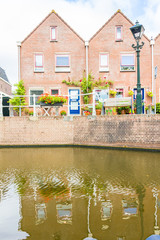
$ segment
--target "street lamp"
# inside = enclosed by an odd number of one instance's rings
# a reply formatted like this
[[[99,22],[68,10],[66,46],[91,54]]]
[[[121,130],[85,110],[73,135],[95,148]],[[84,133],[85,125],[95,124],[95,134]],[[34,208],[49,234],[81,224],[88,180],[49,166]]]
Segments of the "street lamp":
[[[136,25],[132,26],[130,29],[137,43],[137,45],[133,44],[132,43],[132,47],[136,50],[137,54],[137,91],[136,102],[137,114],[141,114],[142,112],[142,98],[141,91],[140,74],[140,63],[139,59],[140,57],[140,48],[141,50],[144,44],[144,42],[141,43],[143,44],[139,44],[139,42],[143,34],[145,29],[144,29],[143,25],[142,25],[138,23],[140,22],[136,21]]]

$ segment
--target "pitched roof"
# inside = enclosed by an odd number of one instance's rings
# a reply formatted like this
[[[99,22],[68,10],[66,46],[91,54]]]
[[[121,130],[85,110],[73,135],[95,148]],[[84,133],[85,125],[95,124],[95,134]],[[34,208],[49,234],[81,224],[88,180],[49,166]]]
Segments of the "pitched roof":
[[[154,40],[156,41],[160,36],[160,34],[158,34],[155,38]]]
[[[118,14],[120,14],[132,25],[136,25],[132,23],[134,22],[130,22],[132,21],[124,15],[119,8],[111,17],[97,32],[90,38],[89,43],[103,28]],[[150,41],[146,35],[144,33],[143,36],[149,41]]]
[[[39,26],[43,24],[44,21],[45,23],[45,21],[50,15],[54,14],[68,27],[73,33],[77,35],[78,39],[79,37],[81,41],[82,39],[83,43],[84,41],[70,26],[56,13],[53,9],[47,16],[43,21],[42,19],[42,22],[35,28],[34,29],[22,42],[22,43],[26,41],[24,40],[27,40],[32,34],[36,29],[38,29]]]
[[[7,82],[9,83],[9,81],[4,69],[3,70],[0,66],[0,78],[1,78]]]

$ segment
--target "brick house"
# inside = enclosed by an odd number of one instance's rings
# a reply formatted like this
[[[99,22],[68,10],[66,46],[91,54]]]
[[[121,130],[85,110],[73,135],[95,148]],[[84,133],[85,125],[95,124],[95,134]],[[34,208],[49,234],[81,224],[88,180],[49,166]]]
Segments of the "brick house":
[[[74,91],[77,89],[78,93],[80,93],[80,89],[76,87],[69,88],[66,84],[62,84],[62,80],[67,80],[78,81],[83,77],[84,71],[93,75],[95,79],[101,78],[103,80],[111,80],[114,82],[112,89],[117,91],[116,97],[128,97],[128,91],[132,89],[135,93],[133,97],[135,99],[137,79],[137,71],[136,54],[132,46],[135,42],[130,30],[130,27],[134,25],[119,9],[97,32],[88,42],[85,42],[58,14],[53,11],[18,45],[19,49],[19,79],[24,80],[27,95],[31,95],[34,94],[39,95],[44,92],[48,92],[51,94],[68,95],[70,89]],[[152,98],[147,96],[147,92],[150,91],[154,92],[153,84],[154,78],[153,74],[154,68],[153,61],[153,55],[158,66],[160,56],[159,49],[160,39],[159,35],[156,39],[154,55],[153,54],[153,45],[147,36],[143,35],[141,40],[145,43],[140,53],[140,69],[141,79],[142,97],[145,104],[150,104],[153,100]],[[29,100],[29,105],[33,106],[33,99],[32,96]],[[157,101],[159,101],[159,91],[157,91]],[[160,87],[157,78],[157,89],[160,89]]]
[[[128,97],[128,91],[132,90],[136,91],[137,76],[136,69],[137,69],[136,62],[136,55],[135,51],[132,47],[132,45],[135,41],[129,28],[134,25],[119,9],[98,31],[89,41],[89,71],[91,71],[95,77],[108,80],[112,80],[115,84],[111,87],[117,91],[116,97],[122,97],[120,96]],[[152,98],[146,97],[146,91],[151,90],[152,86],[151,85],[152,70],[151,65],[151,54],[150,41],[144,34],[141,40],[145,43],[140,53],[140,66],[141,82],[141,86],[143,93],[144,99],[149,104]]]
[[[63,80],[68,80],[77,81],[83,77],[83,73],[85,69],[85,47],[84,40],[56,13],[53,10],[18,46],[19,48],[19,55],[20,59],[19,78],[23,80],[26,90],[26,95],[32,95],[34,94],[39,95],[45,92],[47,92],[51,94],[68,95],[68,86],[62,83]],[[29,100],[29,105],[32,106],[33,104],[33,100],[32,96]]]
[[[6,96],[7,95],[11,95],[11,92],[12,86],[9,81],[4,69],[3,70],[0,66],[0,93],[1,93]]]

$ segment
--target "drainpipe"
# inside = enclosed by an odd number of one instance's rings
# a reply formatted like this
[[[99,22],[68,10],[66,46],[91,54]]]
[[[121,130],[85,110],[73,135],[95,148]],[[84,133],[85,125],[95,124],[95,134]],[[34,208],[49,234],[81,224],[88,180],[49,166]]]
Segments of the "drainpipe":
[[[88,79],[88,52],[89,42],[87,41],[85,41],[86,55],[86,79]]]
[[[21,75],[20,66],[21,68],[20,63],[20,54],[21,42],[19,41],[17,42],[18,52],[18,82],[19,82],[21,78]]]
[[[153,52],[154,48],[153,50],[155,42],[152,36],[150,42],[151,50],[151,54],[152,64],[151,62],[152,66],[152,91],[153,95],[152,100],[152,104],[154,104],[155,98],[154,93],[155,95],[155,93],[154,89],[155,91],[154,86],[154,50]]]

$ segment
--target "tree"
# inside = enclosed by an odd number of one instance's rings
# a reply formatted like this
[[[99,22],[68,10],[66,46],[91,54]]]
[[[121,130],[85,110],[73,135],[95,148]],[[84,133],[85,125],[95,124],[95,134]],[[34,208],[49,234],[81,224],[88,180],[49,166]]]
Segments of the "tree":
[[[25,95],[26,92],[25,89],[23,80],[21,80],[17,83],[19,84],[15,84],[13,85],[17,87],[17,89],[12,93],[16,96],[14,97],[13,98],[9,100],[9,103],[13,106],[22,106],[26,105],[25,99],[26,98],[22,96]],[[21,108],[17,107],[12,108],[19,114],[19,109]],[[22,109],[23,111],[23,108]]]

